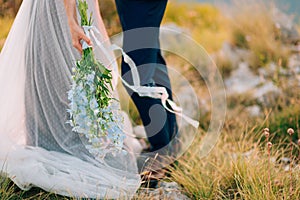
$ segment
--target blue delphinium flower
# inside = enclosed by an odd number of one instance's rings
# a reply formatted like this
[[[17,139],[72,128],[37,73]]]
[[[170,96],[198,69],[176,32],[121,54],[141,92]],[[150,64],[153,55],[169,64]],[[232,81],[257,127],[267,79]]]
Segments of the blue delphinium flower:
[[[82,59],[76,63],[76,67],[72,67],[72,83],[70,91],[68,92],[69,108],[67,111],[71,118],[66,122],[72,126],[72,130],[85,138],[84,141],[88,142],[85,146],[90,153],[97,159],[101,160],[107,153],[116,153],[122,151],[123,143],[125,136],[121,126],[123,122],[122,116],[119,112],[119,108],[117,102],[110,97],[109,86],[111,86],[112,76],[111,71],[106,68],[99,62],[95,58],[92,47],[89,47],[83,50]],[[92,19],[87,19],[87,4],[81,1],[78,1],[79,9],[81,17],[81,26],[91,26]]]
[[[122,151],[123,144],[125,136],[121,126],[123,122],[117,103],[112,101],[107,107],[100,108],[95,95],[95,73],[93,72],[86,74],[80,70],[76,70],[72,78],[73,82],[70,91],[68,92],[69,106],[68,112],[71,119],[67,123],[73,127],[72,131],[76,132],[84,136],[90,144],[86,146],[89,152],[97,158],[101,160],[108,153],[112,153],[114,154]]]

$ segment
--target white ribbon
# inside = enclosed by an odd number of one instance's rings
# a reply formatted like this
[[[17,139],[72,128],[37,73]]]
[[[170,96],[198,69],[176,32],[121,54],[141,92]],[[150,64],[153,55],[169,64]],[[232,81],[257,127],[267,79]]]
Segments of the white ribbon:
[[[137,67],[134,61],[124,52],[122,48],[114,44],[109,47],[113,51],[120,50],[124,58],[124,62],[128,64],[131,70],[133,81],[133,85],[128,84],[121,76],[116,66],[114,66],[114,70],[117,72],[119,77],[125,86],[129,88],[134,92],[136,92],[139,96],[144,97],[148,97],[157,99],[161,99],[162,104],[165,109],[169,112],[173,113],[181,117],[194,127],[197,128],[199,127],[199,122],[187,116],[182,113],[182,108],[176,105],[173,101],[169,99],[169,95],[165,87],[156,87],[140,86],[140,78],[138,72]],[[99,35],[100,39],[102,36],[98,29],[94,26],[83,26],[84,31],[88,38],[92,38],[96,43],[96,44],[108,58],[113,58],[107,52],[107,50],[101,42],[96,38],[95,33]],[[90,47],[83,41],[83,50]],[[167,105],[167,101],[171,108],[170,110]]]

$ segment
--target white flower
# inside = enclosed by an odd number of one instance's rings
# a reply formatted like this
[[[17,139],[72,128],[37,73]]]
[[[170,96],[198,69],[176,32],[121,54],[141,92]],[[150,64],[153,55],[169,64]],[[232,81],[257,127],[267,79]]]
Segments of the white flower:
[[[71,90],[67,94],[70,102],[68,112],[71,118],[66,122],[72,126],[72,131],[76,132],[87,139],[90,143],[86,145],[87,150],[97,159],[102,160],[107,153],[117,153],[122,150],[123,142],[125,138],[125,134],[119,126],[122,121],[122,117],[115,111],[119,108],[116,102],[105,108],[100,108],[95,95],[95,90],[96,86],[94,82],[95,76],[95,71],[89,72],[78,70],[72,67],[72,71],[76,73],[72,78]]]

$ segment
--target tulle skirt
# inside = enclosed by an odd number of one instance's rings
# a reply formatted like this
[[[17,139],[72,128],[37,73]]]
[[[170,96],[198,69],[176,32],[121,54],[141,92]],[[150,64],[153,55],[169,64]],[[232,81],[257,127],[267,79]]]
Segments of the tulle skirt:
[[[102,162],[97,161],[86,149],[84,141],[78,134],[72,131],[70,125],[66,123],[69,117],[67,111],[68,105],[67,92],[70,88],[71,82],[71,69],[80,56],[72,46],[65,12],[62,0],[24,0],[0,55],[0,166],[3,172],[21,188],[27,190],[34,186],[63,195],[79,197],[100,198],[131,198],[139,187],[140,179],[137,172],[136,159],[131,153],[122,153],[115,155],[108,154]],[[103,36],[102,40],[107,39],[107,35],[103,27],[96,1],[88,0],[89,6],[95,20],[95,24]]]

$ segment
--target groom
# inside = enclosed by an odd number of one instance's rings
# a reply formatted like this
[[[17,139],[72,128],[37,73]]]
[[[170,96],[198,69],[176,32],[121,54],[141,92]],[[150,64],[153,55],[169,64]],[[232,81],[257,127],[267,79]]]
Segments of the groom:
[[[115,0],[116,2],[118,12],[124,34],[123,49],[132,59],[135,63],[138,69],[140,77],[141,85],[150,87],[155,86],[165,87],[171,99],[172,99],[172,91],[165,60],[161,55],[159,39],[159,29],[167,4],[167,0]],[[147,97],[142,97],[127,88],[127,90],[138,110],[146,131],[148,139],[151,145],[150,151],[153,152],[158,153],[163,156],[169,154],[170,156],[170,147],[170,142],[175,136],[177,132],[177,125],[175,115],[165,110],[162,105],[160,99],[155,99]],[[123,60],[122,65],[122,76],[128,83],[132,84],[132,77],[130,72],[130,68]]]

